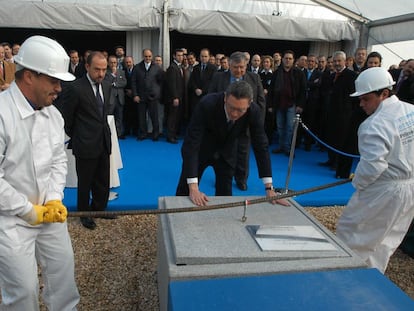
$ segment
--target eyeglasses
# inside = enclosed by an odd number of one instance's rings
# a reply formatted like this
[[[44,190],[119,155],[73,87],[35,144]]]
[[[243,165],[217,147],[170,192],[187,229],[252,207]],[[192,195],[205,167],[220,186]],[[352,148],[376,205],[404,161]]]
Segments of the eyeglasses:
[[[241,108],[235,107],[230,104],[226,102],[227,109],[232,112],[236,112],[242,114],[246,113],[249,107],[249,106],[246,108]]]

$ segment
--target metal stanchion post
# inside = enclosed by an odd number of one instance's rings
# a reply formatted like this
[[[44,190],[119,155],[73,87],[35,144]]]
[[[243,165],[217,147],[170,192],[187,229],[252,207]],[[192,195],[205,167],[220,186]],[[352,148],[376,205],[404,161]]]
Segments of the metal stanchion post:
[[[296,114],[294,121],[294,126],[292,139],[289,157],[288,171],[287,173],[285,185],[285,192],[283,193],[288,193],[288,189],[290,178],[293,161],[295,150],[297,134],[298,127],[300,122],[301,122],[300,114]]]

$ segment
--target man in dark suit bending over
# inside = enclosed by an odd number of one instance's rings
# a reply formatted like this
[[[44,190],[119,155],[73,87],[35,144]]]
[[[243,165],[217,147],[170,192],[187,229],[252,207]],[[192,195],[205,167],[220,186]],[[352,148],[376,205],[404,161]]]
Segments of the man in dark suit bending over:
[[[252,87],[245,80],[230,84],[225,92],[208,94],[200,102],[195,110],[188,127],[181,151],[183,160],[181,176],[177,187],[176,196],[189,196],[193,203],[200,206],[207,205],[208,197],[199,190],[198,183],[205,169],[209,166],[213,167],[216,177],[216,196],[232,196],[232,179],[236,165],[237,157],[237,140],[239,136],[244,134],[249,126],[251,135],[251,140],[258,167],[259,175],[263,181],[267,196],[276,196],[275,190],[272,185],[272,174],[270,158],[268,150],[268,142],[263,125],[263,113],[257,104],[252,102],[253,94]],[[288,205],[287,200],[276,200],[277,204]]]

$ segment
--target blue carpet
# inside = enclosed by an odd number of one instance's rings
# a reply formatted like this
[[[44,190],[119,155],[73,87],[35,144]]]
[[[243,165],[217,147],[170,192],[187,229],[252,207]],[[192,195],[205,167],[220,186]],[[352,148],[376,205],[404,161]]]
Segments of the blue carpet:
[[[138,141],[131,137],[119,141],[124,169],[119,170],[121,186],[110,190],[118,193],[118,198],[109,202],[108,210],[156,209],[158,205],[158,198],[165,196],[174,196],[181,168],[181,156],[180,151],[181,143],[176,145],[166,143],[164,139],[154,142],[150,140]],[[334,178],[335,172],[327,168],[318,166],[318,162],[323,162],[327,160],[327,153],[318,151],[316,147],[310,152],[306,152],[302,149],[297,148],[293,162],[288,189],[297,191],[338,181]],[[345,205],[353,192],[352,184],[348,183],[343,185],[295,197],[296,201],[303,206]],[[233,191],[233,196],[246,195],[257,195],[261,196],[265,194],[262,182],[258,177],[256,164],[253,151],[250,160],[250,172],[247,191],[239,191],[234,184]],[[271,154],[273,177],[275,187],[285,188],[289,157],[282,155]],[[207,168],[200,185],[201,190],[210,196],[214,196],[214,176],[212,168]],[[66,188],[64,202],[70,211],[76,210],[76,188]]]

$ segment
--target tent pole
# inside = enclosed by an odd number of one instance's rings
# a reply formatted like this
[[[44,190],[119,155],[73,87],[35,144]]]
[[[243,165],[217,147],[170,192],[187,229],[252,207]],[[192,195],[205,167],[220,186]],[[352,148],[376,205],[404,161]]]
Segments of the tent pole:
[[[161,45],[161,47],[163,62],[164,69],[168,68],[170,64],[170,46],[169,25],[169,0],[164,0],[163,7],[162,16],[163,14],[163,19],[162,28],[160,32],[162,40]]]

